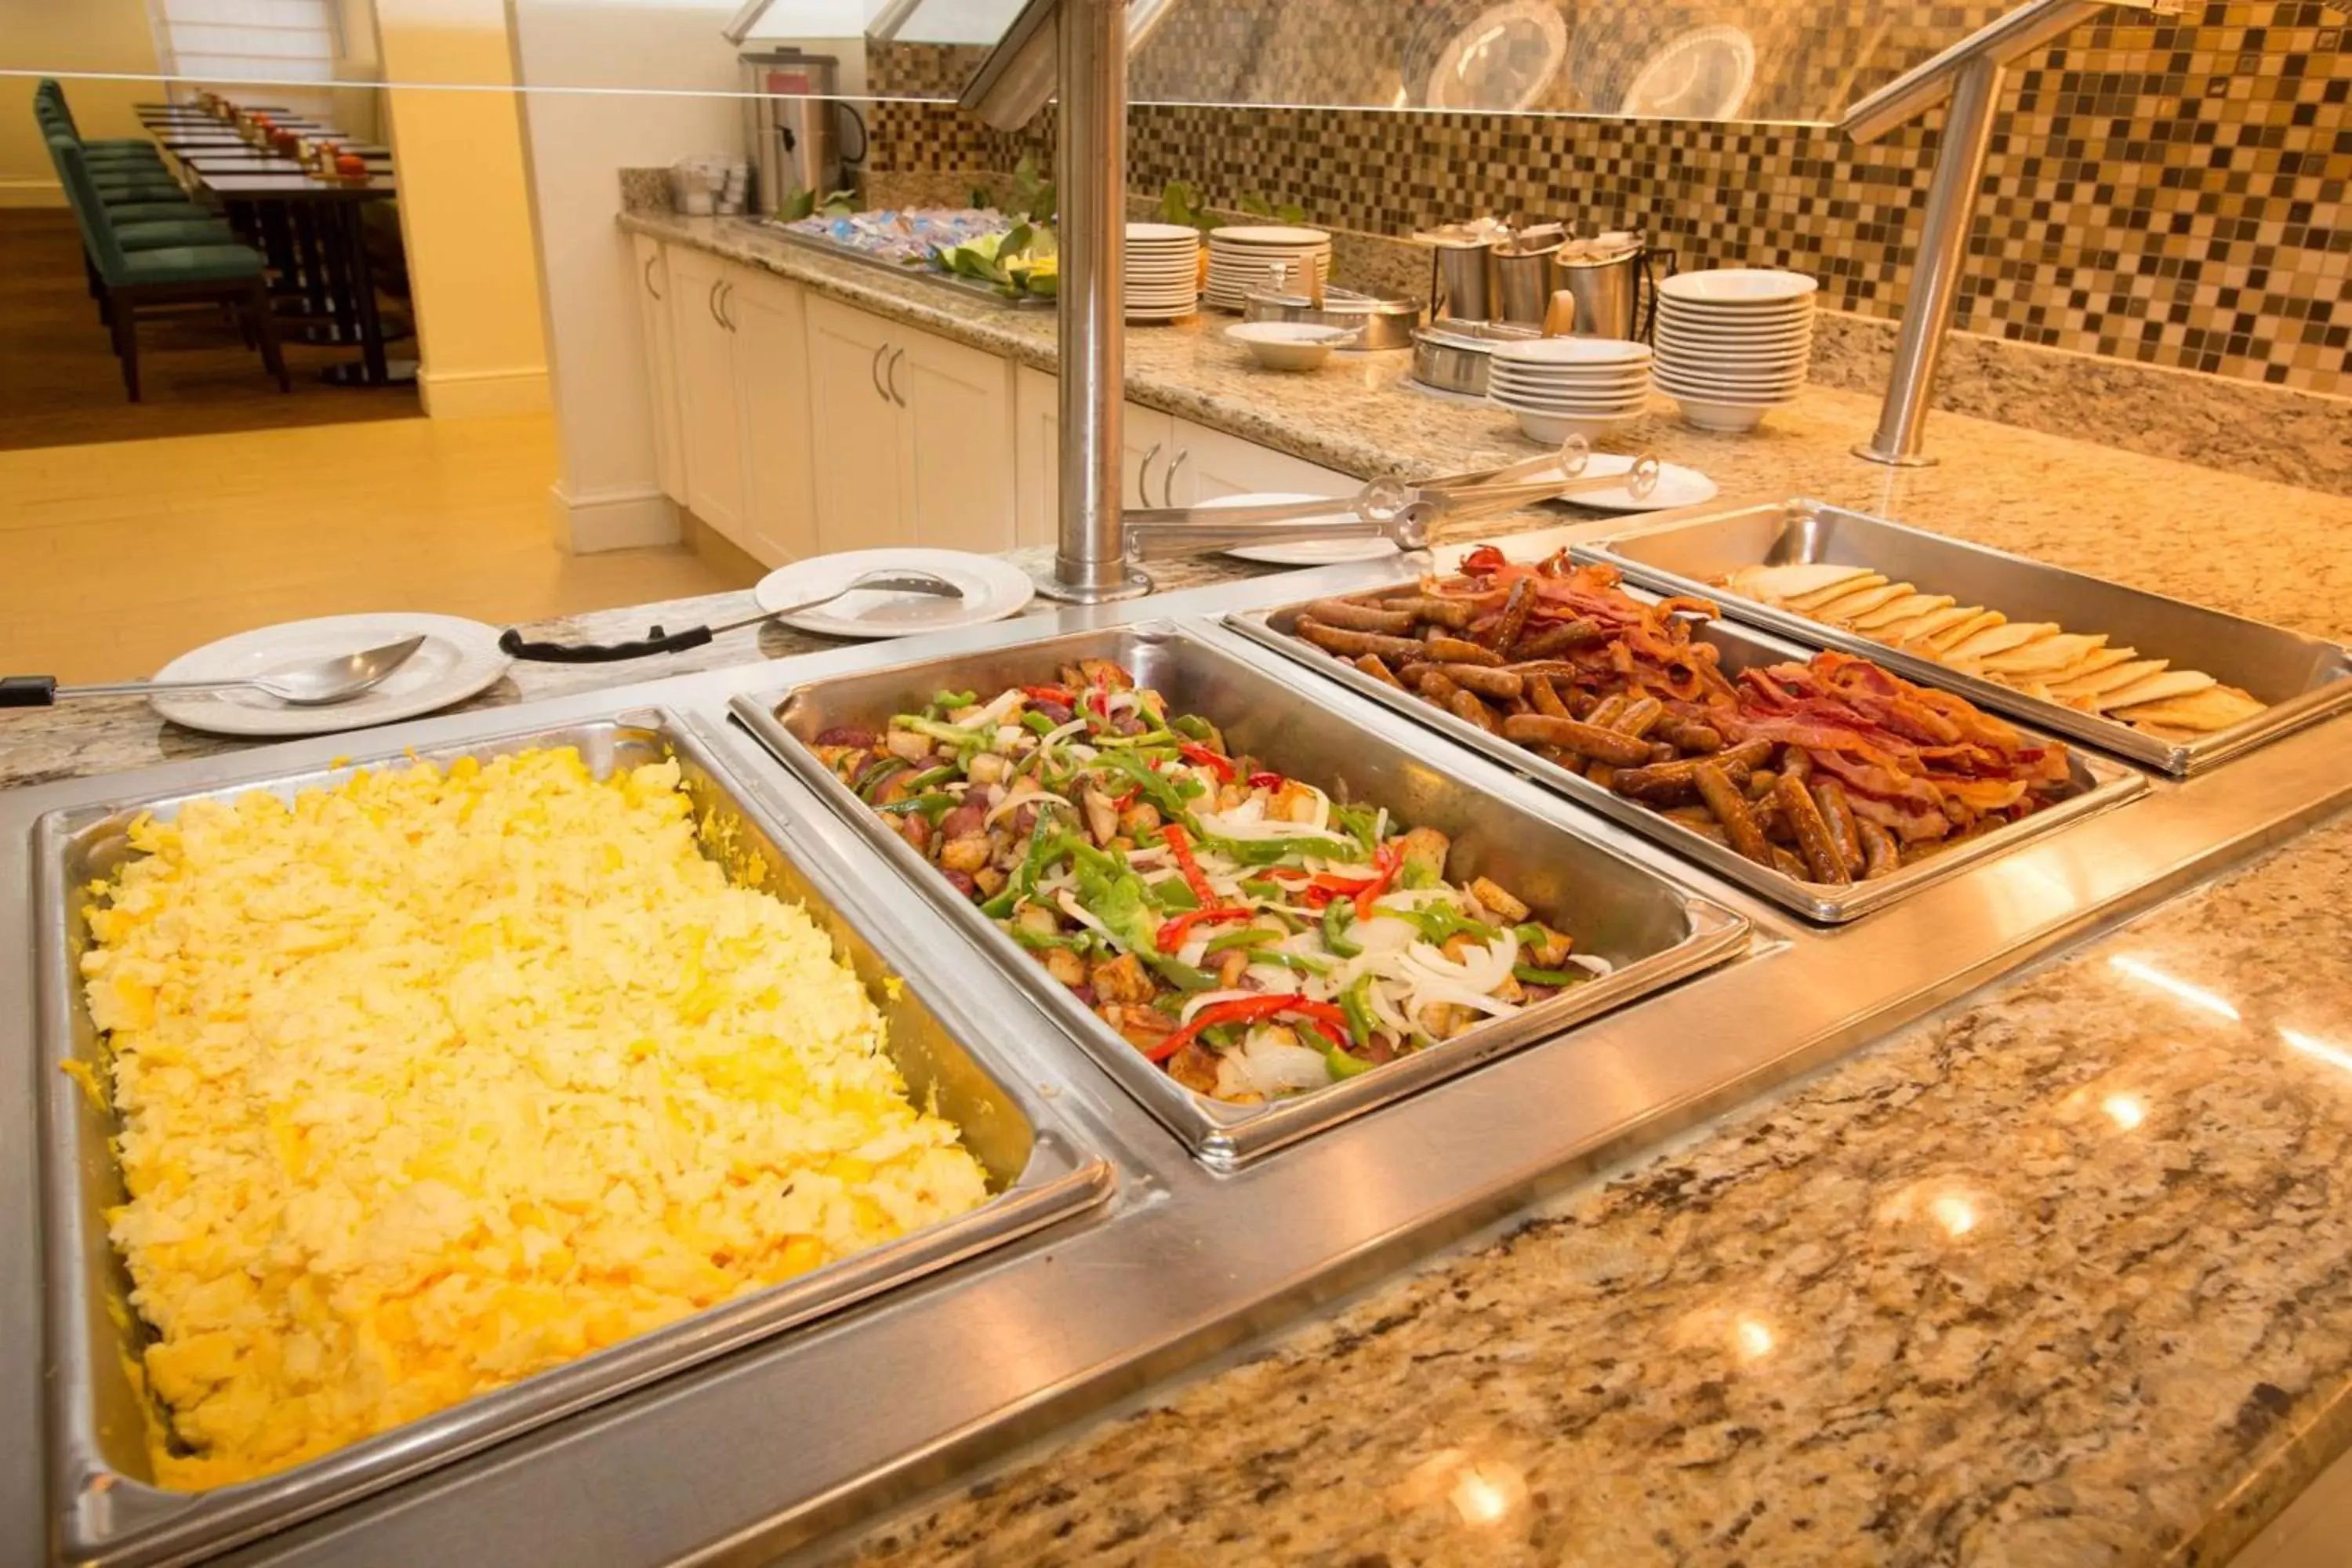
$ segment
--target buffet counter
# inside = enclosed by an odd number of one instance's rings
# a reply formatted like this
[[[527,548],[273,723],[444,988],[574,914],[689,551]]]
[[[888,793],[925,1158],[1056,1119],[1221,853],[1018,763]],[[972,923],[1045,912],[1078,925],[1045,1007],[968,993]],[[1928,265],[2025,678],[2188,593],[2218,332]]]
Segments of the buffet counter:
[[[2352,1442],[2352,1249],[2330,1185],[2352,1144],[2352,826],[2339,815],[2294,833],[2265,857],[1994,984],[1470,1242],[1131,1410],[870,1530],[857,1562],[1088,1562],[1124,1551],[1194,1561],[1468,1562],[2214,1561],[2229,1555]],[[1716,478],[1727,501],[1807,495],[2331,638],[2352,639],[2351,501],[1945,415],[1933,426],[1941,468],[1885,471],[1847,456],[1875,414],[1874,400],[1816,389],[1751,437],[1701,436],[1657,413],[1631,440]],[[1365,364],[1307,379],[1255,376],[1202,327],[1134,332],[1132,395],[1338,468],[1454,467],[1529,452],[1489,411],[1397,388],[1393,367]],[[161,724],[142,704],[100,701],[0,719],[0,787],[59,784],[232,749]],[[816,287],[1012,353],[1052,323],[785,247],[757,258]],[[651,667],[520,667],[481,704],[509,704],[810,652],[827,645],[771,626]],[[581,616],[538,631],[611,637],[740,610],[736,595]],[[975,1322],[959,1359],[1014,1365],[1043,1348],[983,1337],[1043,1326]],[[1256,569],[1205,561],[1162,574],[1169,590],[1234,581]],[[2293,742],[2306,770],[2316,747],[2352,752],[2344,721]],[[314,1553],[349,1552],[367,1537],[310,1535]],[[2261,752],[2231,767],[2250,789],[2269,766]],[[692,223],[634,218],[675,239]]]

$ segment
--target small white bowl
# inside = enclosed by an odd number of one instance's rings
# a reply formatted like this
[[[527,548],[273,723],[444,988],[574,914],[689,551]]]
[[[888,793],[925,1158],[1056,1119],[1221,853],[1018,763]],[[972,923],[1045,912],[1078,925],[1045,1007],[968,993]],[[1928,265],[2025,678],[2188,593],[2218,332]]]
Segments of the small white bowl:
[[[1580,435],[1590,441],[1599,441],[1622,426],[1640,416],[1633,414],[1599,417],[1585,416],[1552,416],[1524,409],[1513,409],[1514,414],[1523,433],[1531,439],[1556,447],[1571,435]]]
[[[1309,322],[1262,321],[1235,323],[1225,330],[1226,340],[1246,347],[1265,367],[1287,372],[1310,371],[1322,365],[1338,347],[1360,335],[1354,329]]]
[[[1673,395],[1685,421],[1698,429],[1719,433],[1743,433],[1755,429],[1771,409],[1787,405],[1790,400],[1765,402],[1725,401],[1676,393]]]

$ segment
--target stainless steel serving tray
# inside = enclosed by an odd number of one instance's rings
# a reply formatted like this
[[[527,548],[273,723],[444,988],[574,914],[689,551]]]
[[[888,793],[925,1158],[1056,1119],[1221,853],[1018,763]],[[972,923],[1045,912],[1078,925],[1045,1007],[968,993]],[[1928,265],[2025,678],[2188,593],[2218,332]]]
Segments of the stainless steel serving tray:
[[[1082,1211],[1108,1196],[1113,1169],[987,1058],[988,1021],[967,1016],[896,942],[869,937],[843,890],[791,862],[717,760],[671,712],[649,710],[417,753],[440,763],[548,746],[576,746],[596,774],[676,756],[698,819],[716,813],[730,875],[805,906],[883,1009],[892,1054],[915,1098],[955,1121],[997,1195],[980,1209],[364,1440],[274,1476],[198,1493],[155,1487],[144,1444],[151,1412],[127,1373],[150,1337],[128,1304],[128,1271],[108,1238],[103,1212],[125,1197],[109,1142],[116,1124],[59,1068],[69,1058],[97,1064],[101,1047],[76,984],[89,886],[130,858],[125,831],[143,813],[166,818],[189,801],[329,785],[351,771],[345,767],[51,813],[35,829],[41,1048],[50,1492],[54,1537],[66,1558],[126,1564],[187,1561],[320,1512],[526,1430],[935,1271]],[[357,765],[399,765],[409,754],[392,752]]]
[[[1223,1171],[1575,1025],[1730,957],[1746,947],[1748,921],[1554,823],[1494,798],[1236,656],[1162,621],[1085,633],[802,685],[776,696],[738,695],[732,707],[741,721],[1034,995],[1106,1069],[1205,1164]],[[1231,744],[1282,773],[1389,809],[1398,822],[1446,831],[1454,840],[1449,876],[1490,875],[1615,971],[1558,998],[1465,1033],[1435,1047],[1297,1098],[1261,1106],[1230,1105],[1190,1091],[1143,1058],[951,886],[817,759],[806,742],[834,726],[881,727],[941,688],[988,692],[1050,679],[1056,667],[1085,658],[1112,658],[1167,699],[1174,710],[1200,714],[1222,727]]]
[[[1291,633],[1307,601],[1270,609],[1230,614],[1224,621],[1236,631],[1444,733],[1801,915],[1831,924],[1853,921],[2020,843],[2129,800],[2148,787],[2143,775],[2108,761],[2069,751],[2077,794],[2048,809],[1912,864],[1886,877],[1841,887],[1796,879],[1751,860],[1666,816],[1395,687],[1381,682]],[[1695,637],[1717,646],[1725,672],[1731,675],[1752,665],[1805,659],[1809,651],[1748,628],[1714,621],[1696,629]]]
[[[1864,656],[1916,680],[1959,692],[1974,702],[2182,777],[2230,759],[2352,703],[2352,653],[2334,643],[1861,513],[1801,499],[1685,518],[1573,547],[1574,557],[1615,565],[1630,580],[1667,594],[1695,594],[1716,600],[1727,615],[1811,644]],[[1717,580],[1744,566],[1798,563],[1866,566],[1893,579],[1999,611],[2013,620],[2053,622],[2078,633],[2095,633],[2242,689],[2270,707],[2248,721],[2195,741],[2174,742],[2148,735],[2123,723],[2053,702],[1714,586]]]

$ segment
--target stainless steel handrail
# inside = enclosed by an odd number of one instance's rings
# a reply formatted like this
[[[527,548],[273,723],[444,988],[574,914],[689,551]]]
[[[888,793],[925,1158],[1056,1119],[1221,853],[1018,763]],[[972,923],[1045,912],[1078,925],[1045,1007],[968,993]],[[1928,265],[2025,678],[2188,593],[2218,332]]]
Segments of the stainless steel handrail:
[[[2009,64],[2063,35],[2106,6],[2166,13],[2179,10],[2180,0],[2032,0],[1853,105],[1840,120],[1839,128],[1859,144],[1877,140],[1948,100],[1899,338],[1881,416],[1873,437],[1853,450],[1867,460],[1896,466],[1926,466],[1937,460],[1924,452],[1924,426],[1941,346],[1953,319],[1975,205],[1998,114],[2001,85]]]

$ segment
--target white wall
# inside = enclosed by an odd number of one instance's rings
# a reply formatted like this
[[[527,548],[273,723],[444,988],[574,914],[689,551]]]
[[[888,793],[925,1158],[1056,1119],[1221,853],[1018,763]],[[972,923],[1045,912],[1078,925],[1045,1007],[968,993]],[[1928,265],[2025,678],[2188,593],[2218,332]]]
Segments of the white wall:
[[[575,550],[672,541],[678,536],[675,507],[661,494],[628,237],[615,224],[620,168],[666,166],[692,153],[737,152],[742,144],[741,107],[735,98],[683,96],[693,92],[730,93],[739,82],[735,50],[719,33],[738,6],[730,0],[509,0],[523,107],[529,186],[540,239],[545,335],[562,459],[551,510],[559,539]],[[660,89],[681,96],[613,96],[543,90],[583,86]]]

